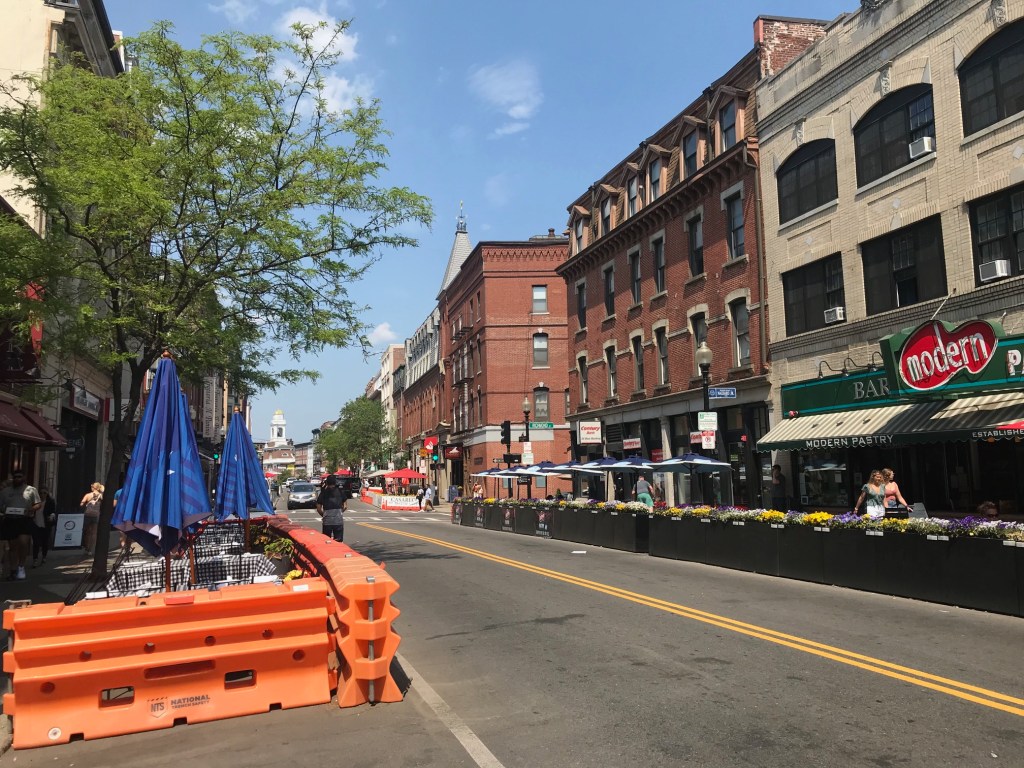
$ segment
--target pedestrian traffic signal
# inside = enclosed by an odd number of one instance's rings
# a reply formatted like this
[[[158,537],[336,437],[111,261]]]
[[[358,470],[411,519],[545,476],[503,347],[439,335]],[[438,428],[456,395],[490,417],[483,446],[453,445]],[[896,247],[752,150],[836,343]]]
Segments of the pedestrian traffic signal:
[[[501,442],[511,447],[511,423],[508,419],[501,423]]]

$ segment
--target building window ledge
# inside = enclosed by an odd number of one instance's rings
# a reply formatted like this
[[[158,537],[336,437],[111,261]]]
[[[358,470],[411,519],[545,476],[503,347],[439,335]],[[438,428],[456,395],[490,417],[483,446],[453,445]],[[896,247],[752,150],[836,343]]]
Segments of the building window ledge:
[[[885,175],[866,183],[855,190],[855,197],[883,185],[902,174],[935,160],[936,152],[933,151],[925,155],[908,163]]]
[[[838,207],[839,202],[837,198],[818,207],[808,211],[785,222],[780,223],[778,230],[780,234],[784,231],[818,215],[819,214]]]
[[[722,267],[725,269],[743,264],[749,264],[749,257],[747,254],[743,254],[735,258],[727,260]]]
[[[650,297],[649,302],[650,305],[653,305],[655,301],[666,298],[668,294],[667,290],[663,290],[656,293]]]
[[[707,281],[707,273],[703,272],[688,279],[684,284],[687,287],[703,282]]]

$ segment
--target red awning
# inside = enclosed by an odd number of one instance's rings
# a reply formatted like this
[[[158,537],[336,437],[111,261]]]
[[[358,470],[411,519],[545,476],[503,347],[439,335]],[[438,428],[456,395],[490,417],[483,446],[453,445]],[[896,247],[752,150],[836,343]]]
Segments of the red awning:
[[[67,446],[67,439],[57,431],[41,414],[29,410],[23,409],[22,414],[35,426],[39,429],[48,445],[62,448]]]
[[[24,413],[14,406],[9,404],[0,402],[0,435],[37,444],[49,442],[38,427]]]

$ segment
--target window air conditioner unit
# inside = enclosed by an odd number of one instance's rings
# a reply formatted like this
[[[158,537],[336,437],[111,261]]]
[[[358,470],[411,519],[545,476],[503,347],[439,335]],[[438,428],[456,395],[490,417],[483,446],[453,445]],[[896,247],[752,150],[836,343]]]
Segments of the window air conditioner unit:
[[[846,320],[845,319],[845,308],[841,306],[825,309],[824,314],[825,323],[830,324]]]
[[[979,265],[980,278],[981,282],[987,282],[1001,278],[1010,276],[1010,264],[1008,260],[994,260]]]
[[[911,160],[916,159],[926,154],[934,152],[934,138],[926,136],[909,143],[909,155]]]

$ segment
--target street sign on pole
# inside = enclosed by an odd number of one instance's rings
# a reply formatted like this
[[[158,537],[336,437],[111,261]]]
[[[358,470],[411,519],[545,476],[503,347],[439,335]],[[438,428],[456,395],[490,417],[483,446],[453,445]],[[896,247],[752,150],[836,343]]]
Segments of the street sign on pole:
[[[737,398],[737,389],[734,387],[709,387],[709,399],[733,399]]]
[[[715,431],[711,430],[701,431],[701,441],[703,449],[714,449],[716,446]]]
[[[703,432],[706,431],[716,431],[718,428],[718,413],[715,411],[700,411],[698,414],[698,429]]]
[[[553,422],[529,422],[529,429],[553,429],[554,425]]]

